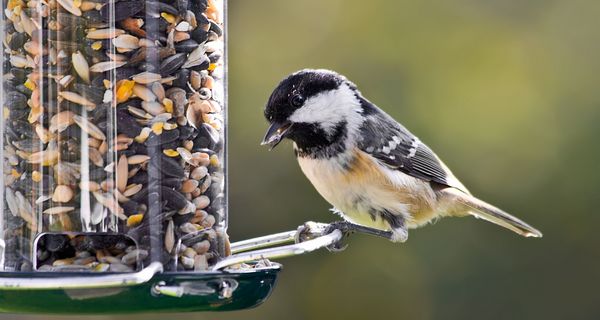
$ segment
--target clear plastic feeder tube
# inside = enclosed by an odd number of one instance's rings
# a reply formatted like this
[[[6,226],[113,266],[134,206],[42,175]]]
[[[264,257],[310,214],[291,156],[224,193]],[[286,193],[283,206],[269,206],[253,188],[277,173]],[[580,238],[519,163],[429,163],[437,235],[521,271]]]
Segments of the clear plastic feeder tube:
[[[3,56],[1,101],[3,108],[0,143],[3,163],[0,233],[1,271],[109,271],[118,272],[137,271],[155,261],[162,262],[166,271],[204,271],[226,254],[227,205],[225,191],[226,70],[225,55],[225,0],[110,0],[3,0],[2,25]]]

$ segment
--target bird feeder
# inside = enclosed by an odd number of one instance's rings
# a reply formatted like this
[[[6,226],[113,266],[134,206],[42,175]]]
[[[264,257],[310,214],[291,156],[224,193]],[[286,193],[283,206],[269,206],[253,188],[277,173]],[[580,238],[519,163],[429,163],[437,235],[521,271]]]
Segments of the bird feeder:
[[[297,231],[292,231],[230,244],[227,235],[228,213],[227,207],[226,134],[227,130],[226,5],[224,0],[49,0],[4,0],[2,17],[3,37],[2,89],[0,93],[3,109],[0,140],[3,166],[0,218],[0,312],[82,313],[112,313],[146,311],[191,311],[244,309],[260,304],[270,294],[281,266],[268,260],[308,252],[339,241],[340,231],[326,234],[324,225],[314,225],[305,242],[296,241]]]

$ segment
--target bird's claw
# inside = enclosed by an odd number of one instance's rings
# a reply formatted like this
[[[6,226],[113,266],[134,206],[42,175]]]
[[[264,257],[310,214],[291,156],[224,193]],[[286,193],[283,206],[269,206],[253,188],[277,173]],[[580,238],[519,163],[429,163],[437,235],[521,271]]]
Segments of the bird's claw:
[[[309,221],[298,227],[295,237],[295,242],[299,243],[332,233],[333,231],[338,230],[341,232],[343,236],[341,240],[331,245],[326,247],[331,252],[340,252],[346,249],[348,245],[343,243],[342,240],[353,233],[350,223],[343,221],[334,222],[330,224],[327,224]]]
[[[344,239],[349,237],[354,232],[351,227],[351,224],[345,221],[339,221],[329,224],[325,230],[324,234],[329,234],[338,229],[342,234],[342,239],[331,245],[326,247],[328,251],[335,253],[341,252],[345,250],[348,246],[348,244],[342,243]]]
[[[339,241],[326,247],[326,249],[330,252],[334,253],[338,253],[344,251],[348,246],[348,244],[344,244],[341,240]]]

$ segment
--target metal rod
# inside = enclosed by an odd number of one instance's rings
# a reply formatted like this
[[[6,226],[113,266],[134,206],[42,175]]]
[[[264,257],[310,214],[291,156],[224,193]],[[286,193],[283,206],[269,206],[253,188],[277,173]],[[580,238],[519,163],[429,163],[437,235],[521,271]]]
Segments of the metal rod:
[[[295,242],[296,230],[284,232],[255,238],[254,238],[231,243],[231,252],[235,254],[246,251],[258,249]]]
[[[159,262],[153,262],[139,272],[132,273],[112,274],[96,276],[87,275],[85,276],[69,276],[46,278],[39,277],[31,278],[0,278],[0,289],[7,290],[57,289],[92,289],[131,286],[142,284],[151,280],[154,275],[163,271],[163,265]]]
[[[266,259],[275,259],[288,257],[308,253],[324,247],[329,246],[341,240],[343,236],[341,230],[334,230],[333,232],[307,241],[295,244],[273,248],[264,249],[248,252],[236,254],[226,258],[220,261],[213,266],[211,270],[216,271],[232,265],[248,262]]]

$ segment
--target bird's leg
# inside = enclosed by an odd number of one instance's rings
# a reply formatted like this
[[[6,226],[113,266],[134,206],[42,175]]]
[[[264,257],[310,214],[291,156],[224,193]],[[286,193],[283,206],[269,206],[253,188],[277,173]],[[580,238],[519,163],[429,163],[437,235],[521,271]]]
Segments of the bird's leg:
[[[338,221],[330,224],[326,229],[324,234],[328,234],[336,230],[340,230],[345,238],[352,234],[356,232],[375,236],[384,238],[393,241],[394,237],[394,232],[386,231],[381,230],[360,225],[351,223],[347,221]],[[328,247],[328,250],[335,252],[339,252],[344,250],[348,246],[343,244],[341,240],[336,243]]]
[[[394,232],[380,230],[373,228],[351,223],[347,221],[338,221],[330,224],[325,233],[330,233],[334,230],[339,230],[346,236],[356,232],[362,233],[379,237],[385,238],[391,241]]]

